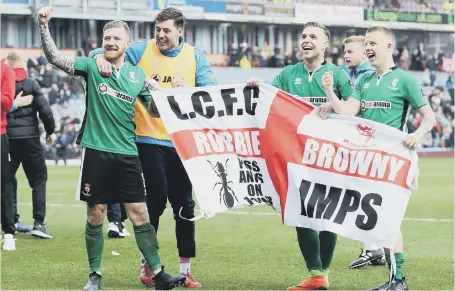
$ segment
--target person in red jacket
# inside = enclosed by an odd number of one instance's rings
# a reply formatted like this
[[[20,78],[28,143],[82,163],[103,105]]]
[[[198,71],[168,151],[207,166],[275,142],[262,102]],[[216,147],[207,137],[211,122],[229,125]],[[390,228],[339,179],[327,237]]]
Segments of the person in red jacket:
[[[3,250],[14,251],[15,249],[15,243],[14,239],[15,229],[14,220],[15,218],[13,201],[12,180],[10,165],[9,143],[6,133],[7,121],[6,114],[12,109],[15,90],[15,76],[12,68],[4,63],[0,63],[0,81],[1,93],[0,97],[1,101],[1,170],[1,219],[2,229],[5,234],[4,241]]]

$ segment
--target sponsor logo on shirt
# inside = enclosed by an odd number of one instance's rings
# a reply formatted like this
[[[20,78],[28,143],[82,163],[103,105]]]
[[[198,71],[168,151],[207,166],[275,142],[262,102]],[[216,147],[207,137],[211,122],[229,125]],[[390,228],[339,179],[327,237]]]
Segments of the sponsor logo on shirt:
[[[366,101],[362,100],[361,103],[361,108],[362,110],[376,108],[391,109],[392,105],[391,102],[385,101]]]
[[[370,87],[370,83],[368,82],[364,84],[363,89],[366,89]]]
[[[390,85],[387,87],[393,91],[399,90],[398,89],[397,85],[399,81],[398,79],[394,79],[391,84],[392,85]]]
[[[302,80],[300,79],[302,78],[296,78],[294,84],[297,85],[301,85]]]
[[[299,99],[304,101],[305,102],[315,104],[322,104],[328,102],[328,98],[326,97],[303,97],[296,95],[293,96]]]
[[[171,83],[172,81],[173,76],[163,76],[163,78],[158,74],[152,74],[151,78],[158,82],[167,83]]]
[[[105,83],[101,83],[100,85],[99,83],[98,89],[99,93],[104,94],[102,95],[107,94],[113,97],[121,100],[125,102],[131,103],[135,100],[134,99],[133,97],[118,91],[111,88]]]

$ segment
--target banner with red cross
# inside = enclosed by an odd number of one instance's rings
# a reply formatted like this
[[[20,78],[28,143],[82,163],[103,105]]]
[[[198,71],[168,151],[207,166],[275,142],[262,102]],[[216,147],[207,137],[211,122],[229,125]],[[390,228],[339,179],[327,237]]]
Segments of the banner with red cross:
[[[268,84],[260,84],[258,88],[247,87],[244,83],[200,88],[167,89],[153,92],[153,97],[168,132],[188,174],[193,185],[201,212],[207,217],[230,210],[258,205],[268,205],[281,214],[282,221],[285,225],[332,231],[346,237],[386,247],[393,247],[411,194],[417,187],[418,170],[416,153],[406,148],[403,143],[405,133],[385,125],[355,117],[349,117],[333,114],[325,121],[315,114],[313,106]]]

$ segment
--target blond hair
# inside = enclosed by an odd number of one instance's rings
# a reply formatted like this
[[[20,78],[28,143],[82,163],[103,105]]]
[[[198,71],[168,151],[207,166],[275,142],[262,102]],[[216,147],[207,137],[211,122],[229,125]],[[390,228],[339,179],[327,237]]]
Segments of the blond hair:
[[[364,44],[365,42],[365,37],[361,35],[355,35],[344,39],[343,42],[343,44],[354,43],[359,43]]]
[[[392,42],[393,45],[395,46],[396,41],[394,32],[389,28],[384,26],[373,26],[367,29],[366,33],[374,32],[378,31],[386,35],[391,38]]]
[[[103,32],[107,30],[107,29],[116,28],[123,28],[127,33],[128,37],[130,37],[130,31],[129,27],[127,23],[123,21],[115,20],[116,21],[111,21],[105,24],[105,25],[103,28]]]
[[[7,56],[5,62],[7,64],[11,66],[12,67],[24,67],[24,63],[25,64],[22,58],[18,53],[14,52],[10,52]]]

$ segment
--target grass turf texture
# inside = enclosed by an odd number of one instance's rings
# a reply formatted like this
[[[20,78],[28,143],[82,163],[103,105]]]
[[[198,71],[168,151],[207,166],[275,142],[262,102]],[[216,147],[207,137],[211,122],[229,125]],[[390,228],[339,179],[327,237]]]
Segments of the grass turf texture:
[[[192,274],[204,285],[204,289],[231,289],[244,290],[251,289],[285,290],[288,286],[297,284],[307,277],[304,261],[299,251],[294,227],[282,226],[278,215],[235,215],[231,213],[219,215],[211,219],[203,219],[196,222],[197,255],[192,264]],[[1,252],[1,290],[81,290],[87,281],[88,269],[84,239],[85,217],[85,204],[74,200],[79,167],[49,167],[46,226],[55,237],[51,240],[42,240],[26,234],[17,234],[16,252]],[[453,227],[454,201],[453,159],[420,159],[420,189],[411,197],[405,218],[430,218],[436,221],[404,220],[403,227],[405,241],[405,260],[404,269],[411,290],[454,290],[454,244]],[[107,219],[104,227],[105,243],[102,265],[103,276],[102,290],[144,289],[138,280],[140,256],[133,236],[125,239],[107,239]],[[357,270],[348,269],[349,263],[359,255],[363,243],[339,237],[330,275],[330,290],[363,290],[383,284],[388,278],[387,267],[368,267]],[[170,273],[176,274],[179,269],[174,232],[174,222],[171,211],[167,211],[162,218],[159,231],[160,251],[163,264]],[[22,223],[32,224],[31,190],[21,169],[18,173],[19,191],[19,208]],[[270,208],[258,206],[241,211],[274,213]],[[132,224],[127,223],[128,230],[133,234]],[[112,250],[118,252],[119,256],[111,255]]]

